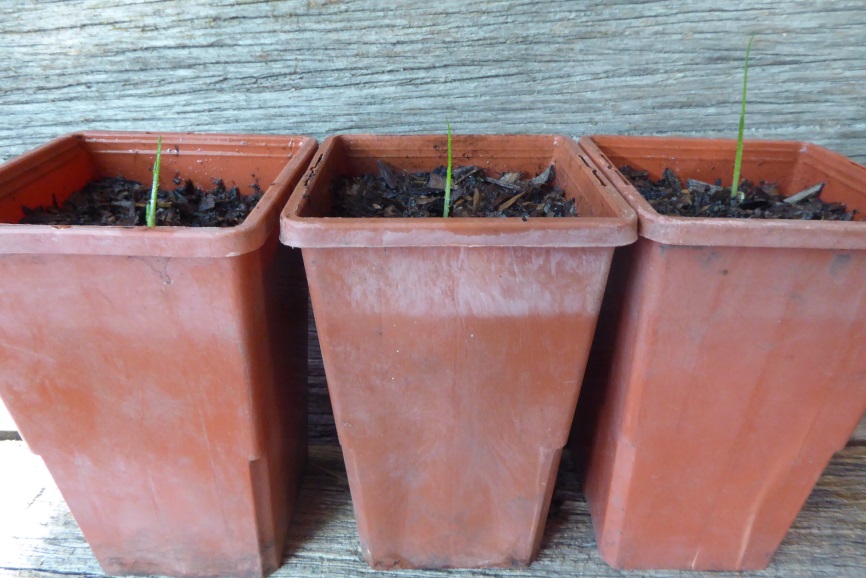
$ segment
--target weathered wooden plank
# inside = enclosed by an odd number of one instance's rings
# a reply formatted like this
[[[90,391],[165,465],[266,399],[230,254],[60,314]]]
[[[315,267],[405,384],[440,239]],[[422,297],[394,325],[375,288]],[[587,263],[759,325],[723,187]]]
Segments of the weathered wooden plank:
[[[39,578],[61,574],[78,577],[103,576],[100,569],[53,482],[38,457],[28,453],[21,442],[0,442],[0,462],[6,471],[15,471],[17,475],[0,477],[0,574]],[[861,577],[866,559],[866,447],[851,447],[838,454],[820,480],[767,571],[748,574],[763,577]],[[361,561],[351,502],[339,447],[314,446],[286,550],[285,564],[274,576],[378,576]],[[459,571],[401,571],[404,578],[428,578],[454,576],[508,576],[516,578],[567,576],[610,577],[636,574],[616,571],[603,563],[597,553],[588,512],[568,459],[564,460],[539,558],[531,567],[522,569]],[[674,572],[640,572],[647,578],[680,576]],[[689,575],[715,578],[739,574],[693,573]]]
[[[334,417],[326,382],[325,373],[312,307],[308,306],[309,332],[308,359],[308,440],[311,445],[325,445],[334,446],[338,445],[338,441]]]
[[[737,0],[721,5],[717,2],[590,0],[439,1],[305,0],[266,2],[223,0],[79,0],[44,2],[9,0],[0,6],[0,158],[8,158],[61,133],[84,128],[217,131],[300,132],[320,137],[337,132],[443,132],[446,118],[458,132],[556,132],[578,136],[589,132],[736,135],[742,61],[748,35],[759,33],[753,50],[747,137],[806,139],[825,144],[862,161],[866,159],[866,116],[863,85],[866,78],[866,5],[858,1]]]
[[[851,439],[850,443],[854,445],[861,445],[866,446],[866,417],[865,415],[859,424]]]

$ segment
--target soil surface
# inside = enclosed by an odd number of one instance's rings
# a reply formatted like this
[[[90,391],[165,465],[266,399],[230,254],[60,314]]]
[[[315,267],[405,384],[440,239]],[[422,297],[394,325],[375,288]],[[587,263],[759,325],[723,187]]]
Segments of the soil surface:
[[[740,200],[731,198],[730,188],[720,186],[720,179],[713,184],[690,180],[684,185],[672,170],[666,168],[660,181],[652,181],[646,172],[626,166],[620,168],[621,172],[643,196],[657,212],[664,215],[698,217],[722,217],[764,219],[825,220],[851,221],[857,213],[856,209],[850,212],[844,204],[825,202],[820,199],[823,182],[787,197],[780,194],[774,183],[742,181],[739,190],[745,196]]]
[[[552,165],[534,178],[524,179],[521,173],[505,173],[496,178],[487,175],[482,168],[475,166],[455,167],[452,172],[451,203],[451,217],[519,217],[525,220],[531,217],[576,217],[577,212],[574,200],[566,199],[564,191],[554,186],[556,168]],[[432,171],[404,174],[380,160],[380,174],[355,177],[338,177],[332,184],[335,217],[442,217],[444,206],[444,192],[446,181],[446,167],[442,166]]]
[[[60,206],[55,200],[53,205],[33,208],[23,207],[24,217],[20,222],[26,224],[75,225],[133,226],[146,224],[146,206],[150,199],[151,185],[118,177],[94,179],[82,189],[74,193]],[[216,227],[229,227],[241,224],[262,196],[262,192],[257,184],[252,185],[253,193],[249,195],[242,195],[237,187],[227,188],[221,180],[217,181],[213,189],[206,191],[197,187],[190,181],[183,181],[176,177],[173,182],[179,186],[172,190],[159,189],[156,216],[157,226]]]

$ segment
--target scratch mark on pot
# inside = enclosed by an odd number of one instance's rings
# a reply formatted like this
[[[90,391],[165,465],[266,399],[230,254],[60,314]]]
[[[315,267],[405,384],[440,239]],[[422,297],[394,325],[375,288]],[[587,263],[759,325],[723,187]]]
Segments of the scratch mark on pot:
[[[690,564],[690,569],[695,571],[696,563],[700,553],[700,549],[698,549]]]
[[[312,179],[317,173],[317,169],[319,165],[323,159],[323,153],[320,153],[316,159],[315,163],[309,170],[307,177],[304,181],[303,185],[306,189]]]
[[[171,257],[159,258],[137,257],[132,257],[135,259],[140,259],[146,263],[150,269],[160,277],[164,285],[172,285],[173,281],[168,272],[168,267],[171,260]]]
[[[159,506],[159,501],[153,481],[151,472],[149,468],[146,468],[146,474],[145,476],[151,499],[154,510],[163,527],[167,527],[167,524]]]
[[[706,255],[704,259],[704,266],[710,266],[720,258],[720,254],[716,251],[709,251]]]
[[[512,265],[515,275],[515,277],[519,284],[523,283],[522,282],[522,278],[519,271],[515,254],[514,248],[511,246],[511,261]]]
[[[852,258],[850,254],[836,254],[833,258],[829,266],[829,273],[836,283],[841,283],[845,279],[839,278],[846,274],[850,266]]]
[[[6,343],[0,345],[4,349],[31,356],[37,359],[49,362],[54,362],[54,358],[40,350],[32,350],[27,348]]]

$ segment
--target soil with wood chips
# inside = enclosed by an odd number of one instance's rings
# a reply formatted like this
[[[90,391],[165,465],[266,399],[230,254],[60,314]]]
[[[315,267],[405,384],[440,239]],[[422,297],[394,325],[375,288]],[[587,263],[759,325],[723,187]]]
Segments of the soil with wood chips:
[[[674,216],[767,219],[820,220],[851,221],[857,213],[856,209],[849,211],[844,204],[824,201],[819,198],[824,184],[820,183],[789,196],[781,195],[774,183],[743,181],[738,190],[743,194],[742,199],[732,199],[730,188],[720,186],[720,179],[713,184],[690,179],[684,185],[672,170],[665,169],[662,178],[657,181],[650,179],[647,172],[624,166],[619,170],[659,214]]]
[[[33,208],[22,207],[24,214],[21,224],[76,225],[131,226],[146,224],[146,207],[151,197],[151,186],[120,177],[94,179],[82,189],[74,193],[60,205],[54,200],[52,205]],[[174,183],[179,186],[172,190],[159,189],[157,201],[156,226],[214,227],[231,227],[242,223],[261,197],[263,193],[257,184],[251,185],[252,193],[244,196],[237,187],[228,188],[221,180],[216,181],[213,190],[204,190],[195,186],[192,181],[175,178]]]
[[[567,199],[563,190],[555,186],[555,169],[553,164],[540,174],[525,180],[520,172],[505,173],[494,179],[478,166],[462,166],[452,170],[451,217],[518,217],[525,220],[531,217],[578,217],[574,199]],[[339,217],[395,217],[422,218],[443,216],[447,167],[441,166],[429,172],[403,173],[379,160],[379,174],[336,178],[332,184],[333,215]]]

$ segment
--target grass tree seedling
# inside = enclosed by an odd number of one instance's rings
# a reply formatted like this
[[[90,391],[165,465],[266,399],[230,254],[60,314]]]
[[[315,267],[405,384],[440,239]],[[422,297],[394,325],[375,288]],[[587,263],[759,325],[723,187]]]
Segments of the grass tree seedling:
[[[449,216],[450,208],[450,198],[452,179],[452,142],[450,122],[447,122],[447,165],[443,214],[443,218],[447,218]]]
[[[744,66],[743,83],[743,87],[741,101],[741,113],[739,123],[738,138],[734,164],[734,170],[731,189],[731,198],[739,201],[743,201],[744,195],[739,190],[739,183],[742,157],[747,94],[747,84],[749,57],[751,48],[755,35],[753,35],[749,40],[747,48]]]
[[[162,138],[160,135],[158,139],[156,157],[153,167],[153,179],[150,202],[148,204],[146,210],[146,225],[149,227],[156,227],[156,216],[157,200],[161,158]]]

